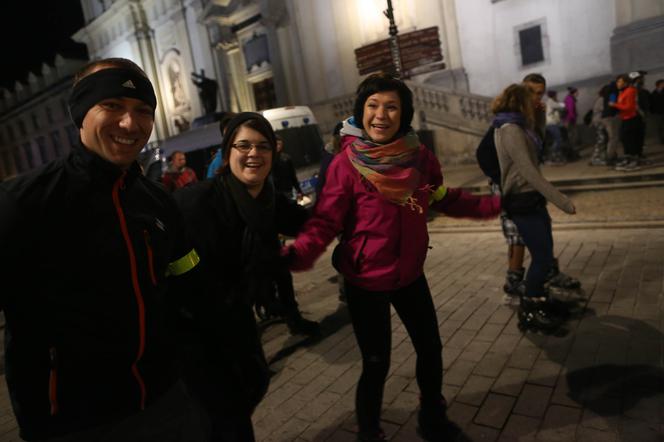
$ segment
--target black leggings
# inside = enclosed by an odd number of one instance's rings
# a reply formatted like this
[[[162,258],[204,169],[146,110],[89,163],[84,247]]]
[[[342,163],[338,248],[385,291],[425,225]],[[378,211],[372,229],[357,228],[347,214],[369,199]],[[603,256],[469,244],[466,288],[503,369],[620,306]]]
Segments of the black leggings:
[[[390,304],[392,304],[404,324],[414,346],[417,355],[416,376],[423,404],[430,403],[439,403],[442,399],[442,348],[435,309],[425,276],[423,275],[410,285],[396,290],[379,292],[365,290],[346,283],[345,290],[350,315],[355,334],[363,358],[363,367],[356,394],[356,412],[360,431],[373,431],[378,429],[384,386],[390,365],[391,337],[391,321]]]

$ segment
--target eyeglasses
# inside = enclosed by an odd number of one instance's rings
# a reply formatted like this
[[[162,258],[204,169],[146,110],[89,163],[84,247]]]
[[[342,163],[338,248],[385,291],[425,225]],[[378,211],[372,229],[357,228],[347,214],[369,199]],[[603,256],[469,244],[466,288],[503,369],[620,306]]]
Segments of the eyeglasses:
[[[249,153],[254,146],[257,152],[263,154],[269,152],[273,150],[271,145],[266,142],[252,143],[243,141],[230,145],[235,148],[242,153]]]

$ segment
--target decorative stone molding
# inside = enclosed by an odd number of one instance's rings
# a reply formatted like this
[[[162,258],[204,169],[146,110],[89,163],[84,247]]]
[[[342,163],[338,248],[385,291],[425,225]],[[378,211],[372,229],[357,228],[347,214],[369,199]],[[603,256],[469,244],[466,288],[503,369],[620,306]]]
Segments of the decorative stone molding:
[[[275,28],[282,26],[286,23],[289,17],[286,2],[282,0],[260,0],[260,9],[262,18],[261,21],[265,26]]]
[[[647,70],[654,70],[658,68],[664,68],[664,51],[662,43],[664,39],[664,15],[643,19],[615,29],[611,39],[611,52],[612,70],[616,73],[642,69]]]

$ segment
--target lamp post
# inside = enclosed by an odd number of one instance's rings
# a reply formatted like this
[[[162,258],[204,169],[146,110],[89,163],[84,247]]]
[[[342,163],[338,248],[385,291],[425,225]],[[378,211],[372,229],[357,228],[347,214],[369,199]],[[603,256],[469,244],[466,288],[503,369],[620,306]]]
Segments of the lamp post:
[[[389,33],[390,37],[389,39],[390,49],[394,67],[395,74],[399,79],[402,75],[402,72],[400,54],[398,42],[398,30],[394,20],[394,16],[392,4],[392,0],[387,0],[387,9],[383,13],[388,19],[390,23],[389,29]]]

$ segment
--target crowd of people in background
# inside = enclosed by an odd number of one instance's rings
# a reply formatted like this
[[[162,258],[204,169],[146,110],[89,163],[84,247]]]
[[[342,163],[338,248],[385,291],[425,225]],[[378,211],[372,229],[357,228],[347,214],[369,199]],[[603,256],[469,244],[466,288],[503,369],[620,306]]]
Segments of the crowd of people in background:
[[[544,77],[538,74],[528,74],[521,84],[510,85],[494,101],[493,108],[496,118],[478,148],[478,163],[491,181],[494,193],[502,195],[501,223],[508,247],[508,268],[503,289],[508,297],[519,297],[519,326],[524,329],[551,332],[559,329],[570,315],[569,309],[552,295],[551,289],[577,290],[581,285],[579,280],[560,271],[554,252],[550,218],[546,209],[547,201],[553,203],[566,213],[575,214],[574,204],[548,182],[539,171],[542,164],[560,166],[579,158],[581,144],[579,134],[577,100],[579,90],[570,86],[563,102],[559,101],[557,91],[548,89],[542,102],[546,84]],[[591,109],[583,121],[594,128],[596,138],[589,164],[593,166],[607,166],[619,171],[635,171],[650,163],[643,151],[646,116],[652,112],[660,141],[664,141],[662,137],[662,102],[664,80],[658,80],[651,94],[643,87],[645,72],[636,71],[628,74],[621,74],[600,89]],[[527,273],[523,267],[525,249],[530,253],[531,263]],[[496,151],[497,158],[492,163],[489,151]]]
[[[644,87],[646,71],[635,71],[620,75],[600,88],[591,108],[585,115],[582,121],[593,129],[595,141],[589,162],[590,166],[604,166],[627,172],[639,170],[643,167],[651,164],[644,152],[647,119],[653,122],[660,142],[664,142],[662,91],[664,87],[664,79],[656,80],[654,91],[650,92]],[[561,166],[580,157],[579,152],[582,147],[579,134],[577,105],[578,89],[570,86],[563,102],[558,101],[558,91],[548,89],[545,101],[547,122],[544,161],[546,165]]]

